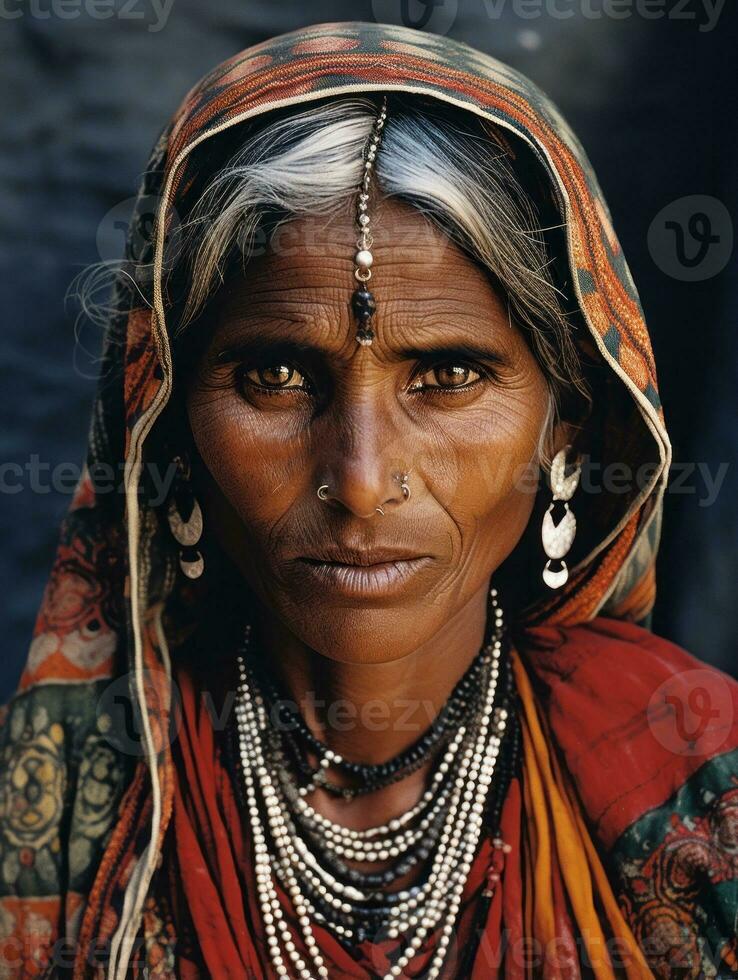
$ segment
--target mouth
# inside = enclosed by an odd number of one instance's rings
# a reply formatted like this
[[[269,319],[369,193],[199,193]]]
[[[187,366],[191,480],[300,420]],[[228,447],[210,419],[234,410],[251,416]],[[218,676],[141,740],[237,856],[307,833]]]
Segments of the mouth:
[[[329,553],[324,556],[302,556],[298,560],[301,569],[322,587],[349,598],[360,599],[385,598],[402,592],[433,562],[431,556],[405,553],[391,550],[372,550],[360,552],[340,552],[340,558],[335,556],[338,552]]]

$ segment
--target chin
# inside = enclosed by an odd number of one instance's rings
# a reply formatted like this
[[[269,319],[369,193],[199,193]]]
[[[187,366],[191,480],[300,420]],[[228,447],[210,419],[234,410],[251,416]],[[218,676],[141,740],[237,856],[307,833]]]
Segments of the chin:
[[[414,651],[435,632],[435,622],[422,615],[422,611],[418,606],[401,608],[382,608],[374,606],[334,606],[323,603],[310,606],[310,620],[304,619],[304,608],[282,619],[290,631],[313,650],[328,659],[338,663],[353,664],[376,664],[397,661]]]

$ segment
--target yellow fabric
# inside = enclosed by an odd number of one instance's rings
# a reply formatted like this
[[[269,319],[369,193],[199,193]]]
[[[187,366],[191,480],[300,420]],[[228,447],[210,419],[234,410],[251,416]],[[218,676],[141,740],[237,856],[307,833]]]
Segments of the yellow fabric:
[[[524,885],[527,894],[532,894],[532,933],[544,949],[554,949],[557,937],[552,886],[552,848],[556,849],[563,887],[571,908],[576,933],[581,936],[594,976],[599,980],[613,980],[617,975],[638,980],[652,980],[653,976],[637,943],[621,912],[584,821],[574,790],[549,747],[552,743],[549,735],[545,734],[528,675],[520,656],[513,649],[512,657],[517,687],[522,704],[521,727],[523,746],[523,793],[531,854],[522,866],[533,878]],[[606,943],[612,936],[617,938],[617,956],[622,965],[616,974],[608,954]],[[602,908],[605,921],[601,921],[596,905]]]

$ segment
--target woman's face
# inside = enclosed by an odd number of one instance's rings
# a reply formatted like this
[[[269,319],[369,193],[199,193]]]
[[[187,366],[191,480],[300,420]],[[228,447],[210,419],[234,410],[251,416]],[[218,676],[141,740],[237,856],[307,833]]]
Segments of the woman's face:
[[[352,217],[299,219],[284,227],[264,255],[249,261],[244,277],[221,289],[215,310],[215,330],[188,391],[188,413],[195,443],[209,474],[199,489],[207,533],[214,536],[262,601],[297,638],[326,657],[346,662],[379,662],[401,658],[427,641],[486,588],[491,575],[515,547],[530,517],[537,480],[537,447],[547,416],[548,390],[544,377],[522,334],[510,324],[505,306],[481,269],[410,206],[386,201],[375,209],[372,288],[377,302],[372,346],[359,346],[351,308],[356,233]],[[408,474],[409,498],[403,496],[398,475]],[[315,491],[327,483],[329,499],[321,500]]]

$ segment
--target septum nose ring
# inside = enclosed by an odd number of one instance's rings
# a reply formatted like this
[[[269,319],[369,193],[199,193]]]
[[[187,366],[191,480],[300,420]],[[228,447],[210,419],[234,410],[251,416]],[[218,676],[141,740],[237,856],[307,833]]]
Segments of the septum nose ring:
[[[395,474],[393,477],[399,481],[401,491],[405,500],[410,499],[411,493],[409,485],[409,474],[406,473],[402,474]],[[328,496],[329,484],[322,484],[316,491],[318,497],[322,500],[327,500]],[[378,506],[374,510],[384,517],[385,513],[382,507]]]

